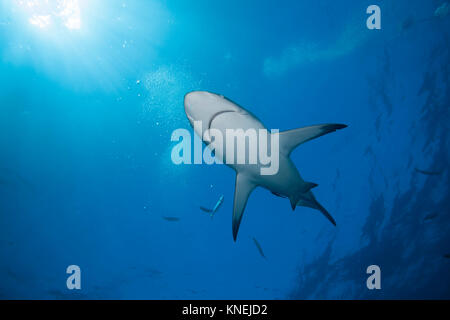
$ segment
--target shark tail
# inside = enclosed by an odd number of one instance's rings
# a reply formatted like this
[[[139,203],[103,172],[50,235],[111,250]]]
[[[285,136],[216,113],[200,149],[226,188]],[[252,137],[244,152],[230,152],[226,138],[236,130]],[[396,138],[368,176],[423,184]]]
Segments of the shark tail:
[[[336,226],[336,222],[329,212],[315,199],[311,200],[306,200],[300,199],[302,200],[298,201],[297,206],[302,206],[307,207],[318,210],[335,226]]]
[[[331,215],[321,204],[316,201],[316,205],[318,210],[321,211],[322,214],[335,226],[336,226],[336,222],[334,218]]]

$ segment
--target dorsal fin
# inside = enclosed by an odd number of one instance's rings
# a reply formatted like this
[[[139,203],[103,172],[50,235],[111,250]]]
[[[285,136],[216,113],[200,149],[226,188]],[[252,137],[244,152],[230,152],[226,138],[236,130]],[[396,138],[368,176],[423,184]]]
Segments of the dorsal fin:
[[[248,179],[245,175],[237,173],[236,178],[234,199],[234,203],[232,220],[232,224],[233,238],[236,242],[237,235],[241,221],[244,210],[249,196],[256,186],[255,184]]]
[[[287,156],[289,156],[293,149],[303,143],[321,136],[335,131],[347,127],[347,125],[339,124],[321,124],[285,131],[279,133],[279,137],[280,153],[284,154]]]

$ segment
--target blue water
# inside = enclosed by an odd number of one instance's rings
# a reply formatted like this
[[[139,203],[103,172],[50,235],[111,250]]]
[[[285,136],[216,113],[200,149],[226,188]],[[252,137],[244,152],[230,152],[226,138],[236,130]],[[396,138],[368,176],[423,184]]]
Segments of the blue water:
[[[36,0],[31,8],[14,0],[3,0],[0,9],[0,299],[314,299],[450,298],[450,234],[449,153],[450,55],[450,16],[434,17],[434,12],[444,1],[298,1],[130,1],[54,1],[49,9]],[[317,211],[299,206],[293,213],[288,200],[276,197],[266,190],[257,188],[249,198],[236,244],[232,239],[231,220],[235,175],[224,165],[174,165],[171,160],[171,132],[179,127],[191,130],[183,108],[183,95],[192,90],[207,90],[225,95],[257,115],[269,128],[290,129],[320,123],[344,123],[350,127],[304,144],[294,151],[291,157],[305,179],[320,184],[313,192],[337,221],[335,228]],[[366,7],[377,3],[382,11],[382,30],[366,29]],[[66,289],[66,267],[77,264],[82,269],[81,291]],[[381,268],[381,290],[366,289],[366,268],[373,263]],[[225,201],[212,220],[198,206],[212,207],[222,193]],[[261,257],[252,238],[259,242],[267,259]],[[434,175],[419,173],[414,169],[438,172]],[[162,217],[178,217],[179,221],[167,221]],[[69,14],[60,14],[66,5]]]

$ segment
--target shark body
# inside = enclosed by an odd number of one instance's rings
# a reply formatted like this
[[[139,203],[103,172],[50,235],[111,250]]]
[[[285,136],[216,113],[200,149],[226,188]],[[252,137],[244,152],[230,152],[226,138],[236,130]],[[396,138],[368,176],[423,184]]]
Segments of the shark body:
[[[254,189],[259,186],[269,190],[275,195],[289,199],[293,210],[298,206],[309,207],[321,211],[332,224],[336,225],[335,221],[327,211],[318,202],[311,191],[317,184],[304,181],[290,158],[291,152],[300,144],[326,134],[346,127],[346,125],[338,124],[321,124],[277,133],[279,144],[279,167],[277,173],[272,175],[261,175],[262,163],[248,164],[225,163],[236,171],[235,191],[233,208],[232,225],[233,239],[236,240],[243,214],[248,198]],[[185,112],[196,133],[207,144],[211,143],[211,138],[207,130],[214,129],[219,130],[225,138],[227,129],[257,130],[266,128],[259,119],[248,111],[221,95],[205,91],[194,91],[185,95],[184,102]],[[215,156],[221,159],[226,159],[225,150],[215,150]],[[193,124],[197,121],[201,121],[205,126],[200,129]]]

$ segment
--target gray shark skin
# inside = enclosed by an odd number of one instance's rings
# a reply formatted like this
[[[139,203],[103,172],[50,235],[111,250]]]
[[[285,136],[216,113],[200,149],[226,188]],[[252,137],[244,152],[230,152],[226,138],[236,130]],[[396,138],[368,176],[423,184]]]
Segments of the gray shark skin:
[[[342,124],[321,124],[292,130],[275,133],[279,135],[279,168],[277,173],[272,175],[261,175],[261,164],[226,164],[236,171],[235,189],[232,222],[233,239],[236,240],[245,207],[249,196],[256,187],[263,187],[278,196],[289,198],[293,211],[297,205],[320,210],[332,224],[336,225],[335,221],[327,211],[318,202],[310,190],[318,185],[304,181],[290,158],[291,151],[303,143],[347,126]],[[206,129],[217,129],[223,134],[223,145],[226,145],[226,129],[241,129],[245,131],[249,129],[259,130],[267,128],[253,114],[221,95],[205,91],[194,91],[186,94],[184,100],[185,113],[196,133],[207,144],[212,142]],[[221,159],[225,159],[225,151],[215,150],[215,156]],[[194,121],[201,121],[203,125],[201,129],[194,127]]]

